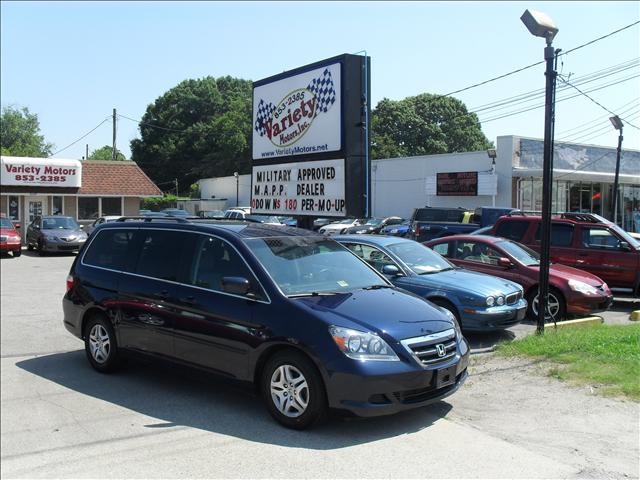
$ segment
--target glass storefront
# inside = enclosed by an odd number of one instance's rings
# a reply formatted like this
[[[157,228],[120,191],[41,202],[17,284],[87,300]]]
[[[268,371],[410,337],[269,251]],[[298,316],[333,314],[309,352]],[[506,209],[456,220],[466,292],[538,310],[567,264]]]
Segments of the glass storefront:
[[[613,185],[609,183],[555,180],[553,184],[552,212],[571,212],[596,213],[608,219],[613,219]],[[616,222],[626,230],[640,233],[640,185],[620,185]],[[538,212],[542,211],[542,178],[523,178],[518,180],[518,208],[525,211]]]

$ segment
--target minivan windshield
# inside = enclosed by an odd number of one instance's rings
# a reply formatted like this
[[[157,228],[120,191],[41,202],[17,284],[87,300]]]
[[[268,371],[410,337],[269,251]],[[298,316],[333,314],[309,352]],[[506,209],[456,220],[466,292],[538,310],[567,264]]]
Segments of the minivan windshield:
[[[640,249],[640,241],[629,235],[627,231],[623,230],[622,228],[615,224],[610,227],[614,230],[621,236],[623,240],[630,244],[630,245],[636,249]]]
[[[512,241],[501,241],[496,244],[515,259],[526,266],[538,266],[540,262],[538,253],[525,246]]]
[[[58,229],[75,230],[79,229],[79,225],[73,218],[69,217],[48,217],[42,219],[42,227],[44,230],[53,229]]]
[[[387,287],[391,285],[343,246],[332,240],[318,237],[270,237],[244,240],[246,244],[286,296],[322,295],[344,293],[364,288],[378,288]]]
[[[439,254],[422,244],[412,241],[406,241],[404,242],[396,243],[386,247],[411,269],[415,273],[419,275],[436,273],[447,270],[453,270],[455,266]]]

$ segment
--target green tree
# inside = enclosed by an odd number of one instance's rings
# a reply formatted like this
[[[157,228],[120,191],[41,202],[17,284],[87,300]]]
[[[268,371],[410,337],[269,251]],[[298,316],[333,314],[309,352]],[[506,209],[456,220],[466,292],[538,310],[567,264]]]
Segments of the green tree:
[[[468,112],[464,103],[457,99],[428,94],[422,94],[397,101],[386,99],[381,100],[372,112],[371,133],[371,146],[372,158],[389,158],[405,156],[426,155],[480,150],[491,148],[492,144],[483,133],[476,115]]]
[[[235,171],[248,174],[251,163],[251,104],[252,81],[228,77],[217,78],[209,77],[185,80],[158,98],[148,106],[140,124],[140,139],[134,139],[131,143],[132,159],[158,184],[167,183],[178,177],[181,190],[185,190],[199,178],[230,175]]]
[[[109,145],[104,146],[95,150],[89,154],[88,160],[112,160],[113,147]],[[120,151],[116,149],[116,161],[122,161],[126,160],[125,155],[120,152]]]
[[[45,142],[44,136],[40,134],[40,127],[37,115],[29,112],[28,108],[25,107],[21,109],[15,107],[7,106],[2,108],[2,112],[0,116],[0,149],[2,155],[13,156],[40,157],[49,157],[54,146],[50,143]]]

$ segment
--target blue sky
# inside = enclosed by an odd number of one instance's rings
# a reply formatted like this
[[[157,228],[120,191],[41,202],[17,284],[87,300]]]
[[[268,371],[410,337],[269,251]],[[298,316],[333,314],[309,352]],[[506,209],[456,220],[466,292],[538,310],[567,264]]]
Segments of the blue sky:
[[[540,10],[551,16],[560,30],[553,45],[566,51],[640,20],[640,2],[531,2],[98,2],[1,2],[1,105],[26,106],[39,117],[43,135],[59,150],[83,135],[111,114],[112,108],[129,117],[140,119],[149,103],[186,78],[229,75],[254,80],[338,54],[366,50],[372,59],[372,105],[384,97],[395,99],[426,92],[444,94],[542,60],[545,40],[531,36],[519,19],[525,8]],[[572,83],[600,71],[601,78],[579,86],[584,91],[601,86],[606,87],[588,94],[595,100],[640,128],[640,24],[562,57],[561,71]],[[618,135],[609,124],[607,112],[583,96],[557,102],[556,138],[615,147]],[[544,64],[456,95],[472,111],[484,105],[544,88]],[[543,108],[496,120],[492,118],[544,102],[540,101],[481,112],[482,128],[489,139],[511,134],[543,138]],[[63,158],[81,158],[87,142],[91,151],[111,142],[111,125],[108,121],[86,138],[56,156]],[[138,135],[137,123],[122,119],[118,123],[118,147],[129,157],[129,141]],[[640,150],[640,131],[628,124],[624,131],[624,147]],[[559,99],[571,92],[558,92]],[[623,64],[631,67],[619,72]]]

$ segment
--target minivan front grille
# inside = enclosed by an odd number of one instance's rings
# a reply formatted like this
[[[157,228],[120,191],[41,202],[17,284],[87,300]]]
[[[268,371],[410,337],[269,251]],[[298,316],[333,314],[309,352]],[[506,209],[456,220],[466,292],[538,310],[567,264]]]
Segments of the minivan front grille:
[[[522,297],[522,292],[517,292],[506,296],[505,301],[506,305],[511,305],[517,303]]]
[[[423,366],[428,367],[432,367],[448,361],[456,355],[457,349],[456,335],[454,329],[451,329],[425,336],[411,338],[400,341],[409,351],[412,355],[418,359]]]

